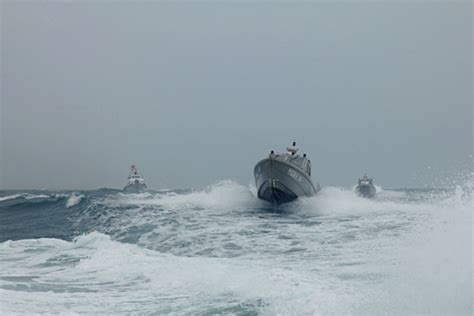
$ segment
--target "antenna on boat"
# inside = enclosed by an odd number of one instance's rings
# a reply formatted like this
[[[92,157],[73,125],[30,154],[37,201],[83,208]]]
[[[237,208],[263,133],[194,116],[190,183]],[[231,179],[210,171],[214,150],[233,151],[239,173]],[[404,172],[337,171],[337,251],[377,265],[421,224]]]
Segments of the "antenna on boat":
[[[297,153],[298,149],[296,146],[296,141],[293,141],[292,146],[287,147],[287,150],[289,154],[294,155]]]

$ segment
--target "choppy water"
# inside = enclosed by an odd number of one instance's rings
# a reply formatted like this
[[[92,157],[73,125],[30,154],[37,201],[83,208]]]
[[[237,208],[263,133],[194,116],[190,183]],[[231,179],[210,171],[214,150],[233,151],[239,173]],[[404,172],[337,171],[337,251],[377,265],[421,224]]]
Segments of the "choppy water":
[[[472,234],[472,181],[446,190],[382,190],[374,200],[359,198],[350,189],[326,187],[315,197],[301,200],[276,210],[257,200],[249,187],[225,180],[201,191],[175,191],[134,194],[124,194],[114,190],[103,190],[84,192],[24,192],[0,191],[0,313],[4,315],[17,314],[186,314],[201,315],[224,314],[253,315],[370,314],[460,314],[471,315],[473,311],[472,268],[473,239]]]

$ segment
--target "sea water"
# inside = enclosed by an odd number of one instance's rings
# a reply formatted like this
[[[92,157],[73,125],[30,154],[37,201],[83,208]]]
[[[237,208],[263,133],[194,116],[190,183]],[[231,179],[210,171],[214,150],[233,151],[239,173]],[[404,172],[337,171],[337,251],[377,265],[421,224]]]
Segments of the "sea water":
[[[204,315],[224,314],[247,315],[311,315],[318,314],[403,315],[416,314],[471,315],[473,311],[472,260],[473,249],[472,220],[473,209],[472,179],[443,190],[380,189],[375,199],[356,197],[352,188],[324,187],[315,197],[302,199],[276,208],[255,198],[255,188],[229,181],[223,181],[202,190],[169,190],[132,194],[107,189],[80,192],[18,191],[0,191],[0,315],[47,314],[181,314]]]

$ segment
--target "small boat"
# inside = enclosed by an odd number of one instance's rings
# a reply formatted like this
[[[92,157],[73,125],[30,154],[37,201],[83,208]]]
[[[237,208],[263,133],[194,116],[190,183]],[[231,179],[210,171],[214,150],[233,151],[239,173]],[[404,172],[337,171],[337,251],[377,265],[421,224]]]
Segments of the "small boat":
[[[293,142],[292,146],[287,147],[286,153],[276,153],[272,150],[267,158],[265,158],[257,163],[254,169],[254,173],[256,184],[258,198],[277,205],[290,202],[299,197],[309,197],[315,195],[320,189],[319,184],[315,187],[311,179],[311,163],[305,154],[301,155],[297,154],[298,150],[296,146],[296,142]]]
[[[135,165],[130,166],[130,172],[128,178],[128,182],[126,186],[124,187],[123,191],[127,192],[128,193],[138,193],[146,191],[147,189],[143,176],[139,173]]]
[[[358,180],[358,185],[356,188],[356,192],[359,196],[367,198],[371,198],[375,196],[376,192],[376,188],[373,184],[373,179],[368,177],[365,173],[364,176]]]

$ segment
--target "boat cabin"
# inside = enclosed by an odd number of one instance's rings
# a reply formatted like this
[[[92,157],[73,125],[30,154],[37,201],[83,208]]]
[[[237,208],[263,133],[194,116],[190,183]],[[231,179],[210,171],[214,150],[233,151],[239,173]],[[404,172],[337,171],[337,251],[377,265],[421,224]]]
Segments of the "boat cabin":
[[[287,151],[283,154],[275,154],[273,150],[270,153],[270,157],[276,157],[282,160],[285,160],[298,167],[301,169],[310,176],[311,176],[311,162],[306,156],[306,154],[303,154],[303,156],[297,154],[300,148],[296,147],[296,142],[293,142],[292,145],[287,147],[286,149]]]
[[[144,179],[143,177],[138,171],[135,165],[132,165],[130,168],[130,173],[128,177],[128,182],[131,183],[144,183]]]

